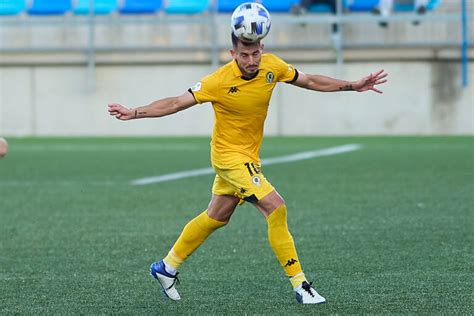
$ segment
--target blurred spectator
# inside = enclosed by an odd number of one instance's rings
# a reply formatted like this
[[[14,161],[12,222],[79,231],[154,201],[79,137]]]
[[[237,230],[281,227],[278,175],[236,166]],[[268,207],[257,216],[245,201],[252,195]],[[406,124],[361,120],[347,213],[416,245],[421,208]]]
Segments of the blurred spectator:
[[[336,0],[301,0],[299,4],[293,6],[291,11],[295,14],[303,14],[307,13],[310,9],[311,6],[320,4],[327,5],[334,14],[336,14],[337,10],[336,4]],[[333,34],[339,33],[338,32],[338,26],[335,22],[332,25],[332,30]]]
[[[373,9],[373,13],[381,15],[387,18],[391,13],[395,4],[406,5],[413,5],[416,13],[421,15],[426,13],[427,9],[428,0],[380,0],[378,5]],[[378,24],[383,27],[388,27],[388,21],[382,21]],[[418,25],[420,21],[417,20],[413,21],[413,25]]]

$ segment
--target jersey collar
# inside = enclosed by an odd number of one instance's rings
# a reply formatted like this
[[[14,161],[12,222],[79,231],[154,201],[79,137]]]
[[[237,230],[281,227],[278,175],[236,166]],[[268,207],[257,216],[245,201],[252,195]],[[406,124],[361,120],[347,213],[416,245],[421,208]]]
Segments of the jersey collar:
[[[242,73],[239,67],[238,66],[237,62],[234,58],[232,65],[233,72],[235,77],[241,77],[242,75]]]

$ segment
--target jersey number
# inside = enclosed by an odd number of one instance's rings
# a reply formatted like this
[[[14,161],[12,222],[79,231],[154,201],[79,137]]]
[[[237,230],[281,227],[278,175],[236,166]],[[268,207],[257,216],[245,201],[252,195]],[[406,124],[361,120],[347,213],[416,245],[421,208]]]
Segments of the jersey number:
[[[260,169],[253,164],[254,163],[248,163],[248,162],[244,164],[247,168],[251,177],[252,176],[255,174],[253,173],[258,174],[260,173]]]

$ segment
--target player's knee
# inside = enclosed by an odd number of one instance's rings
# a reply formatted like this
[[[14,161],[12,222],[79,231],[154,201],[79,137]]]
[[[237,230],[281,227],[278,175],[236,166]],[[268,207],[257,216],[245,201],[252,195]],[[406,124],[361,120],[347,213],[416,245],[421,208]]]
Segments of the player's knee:
[[[285,207],[286,210],[285,202],[282,196],[275,190],[274,190],[268,194],[259,201],[257,205],[262,211],[266,216],[268,216],[281,207]]]
[[[267,222],[270,228],[271,227],[279,227],[284,226],[282,227],[287,227],[287,209],[285,204],[282,204],[271,212],[267,217]]]
[[[233,210],[211,210],[213,211],[208,210],[207,214],[209,218],[215,221],[221,222],[223,226],[227,224],[228,224],[233,213]]]
[[[218,222],[218,225],[210,225],[213,229],[217,229],[222,227],[228,224],[230,220],[231,216],[218,216],[216,217],[208,215],[210,216],[208,217],[216,222]]]
[[[274,204],[270,209],[269,215],[270,213],[270,215],[274,213],[275,212],[279,212],[284,213],[286,219],[287,209],[286,205],[284,201],[285,200],[283,200],[279,202]]]

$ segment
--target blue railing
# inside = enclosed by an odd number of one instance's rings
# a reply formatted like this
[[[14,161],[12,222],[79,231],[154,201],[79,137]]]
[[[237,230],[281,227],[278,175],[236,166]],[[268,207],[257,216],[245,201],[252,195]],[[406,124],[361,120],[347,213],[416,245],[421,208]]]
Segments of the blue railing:
[[[215,5],[217,12],[222,13],[232,12],[235,7],[244,2],[248,2],[250,0],[220,0],[216,1],[208,0],[168,0],[164,1],[160,0],[0,0],[0,15],[17,15],[22,14],[39,15],[82,14],[86,14],[92,11],[95,14],[111,14],[115,13],[124,14],[154,14],[162,11],[172,14],[193,14],[213,11]],[[351,12],[363,12],[370,11],[378,4],[379,0],[342,0],[342,7],[344,11]],[[299,3],[299,0],[258,0],[263,3],[270,12],[279,13],[290,12],[293,6]],[[316,4],[308,11],[315,12],[331,12],[330,8],[326,5]],[[413,9],[413,5],[401,5],[395,4],[395,10],[405,11]],[[429,10],[435,9],[442,0],[430,0],[428,7]]]

